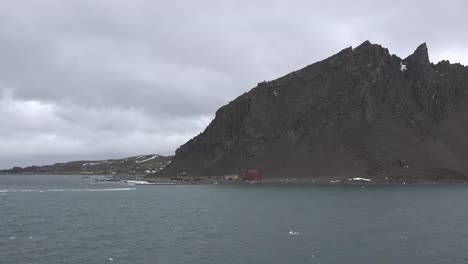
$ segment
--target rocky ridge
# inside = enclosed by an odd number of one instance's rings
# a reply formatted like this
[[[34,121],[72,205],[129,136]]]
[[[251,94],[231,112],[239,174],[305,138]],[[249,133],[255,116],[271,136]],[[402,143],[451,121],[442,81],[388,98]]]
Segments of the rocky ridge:
[[[219,109],[215,118],[203,132],[177,149],[173,162],[157,175],[170,177],[183,174],[194,176],[218,176],[234,174],[253,168],[262,170],[265,178],[297,178],[340,179],[364,175],[376,181],[463,180],[468,173],[466,158],[468,154],[468,104],[466,97],[468,86],[468,67],[444,61],[434,64],[430,62],[426,44],[420,45],[413,54],[403,59],[390,53],[386,48],[367,41],[355,48],[347,48],[326,59],[272,81],[259,83],[256,87]]]

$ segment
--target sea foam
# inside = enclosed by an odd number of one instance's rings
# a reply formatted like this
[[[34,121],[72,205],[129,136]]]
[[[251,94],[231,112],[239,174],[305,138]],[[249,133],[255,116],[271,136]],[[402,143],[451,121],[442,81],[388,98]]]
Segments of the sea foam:
[[[112,191],[126,191],[135,190],[136,188],[131,187],[129,188],[111,188],[91,189],[4,189],[0,190],[0,193],[2,193],[2,195],[6,195],[6,193],[25,192],[37,192],[41,193],[46,192],[91,192]]]

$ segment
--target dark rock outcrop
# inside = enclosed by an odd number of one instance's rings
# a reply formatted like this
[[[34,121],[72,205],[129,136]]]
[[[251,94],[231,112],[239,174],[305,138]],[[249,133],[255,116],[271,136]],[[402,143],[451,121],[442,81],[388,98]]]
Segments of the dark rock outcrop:
[[[354,49],[348,48],[331,57],[272,81],[260,83],[254,88],[218,110],[215,118],[204,132],[189,141],[178,149],[172,163],[160,172],[162,176],[186,175],[197,176],[217,176],[237,173],[251,168],[262,169],[265,178],[296,177],[310,177],[327,179],[363,175],[379,179],[414,177],[433,175],[438,171],[450,171],[454,175],[464,175],[468,173],[468,117],[468,103],[465,96],[468,88],[468,68],[458,64],[450,64],[447,60],[434,65],[430,62],[426,43],[419,46],[414,53],[405,59],[390,54],[387,49],[367,41]]]

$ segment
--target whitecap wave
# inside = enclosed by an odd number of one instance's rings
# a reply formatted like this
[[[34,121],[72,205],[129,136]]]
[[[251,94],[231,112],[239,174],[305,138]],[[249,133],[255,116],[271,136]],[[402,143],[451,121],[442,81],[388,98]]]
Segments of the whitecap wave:
[[[137,188],[103,188],[99,189],[4,189],[0,190],[0,193],[5,193],[24,192],[74,192],[91,192],[112,191],[127,191],[134,190]]]
[[[296,232],[291,230],[290,232],[289,230],[289,235],[295,236],[300,234],[298,233],[300,232]]]
[[[134,190],[137,188],[108,188],[104,189],[84,189],[84,191],[127,191]]]

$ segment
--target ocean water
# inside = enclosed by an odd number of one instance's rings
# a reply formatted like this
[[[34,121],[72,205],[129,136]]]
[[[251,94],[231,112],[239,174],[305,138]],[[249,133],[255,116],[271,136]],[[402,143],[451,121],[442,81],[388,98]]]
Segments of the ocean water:
[[[383,263],[468,263],[468,186],[443,185],[437,186],[334,186],[264,185],[131,186],[117,183],[97,183],[79,176],[0,176],[0,263],[10,264],[99,263],[225,263],[325,263],[330,264]]]

